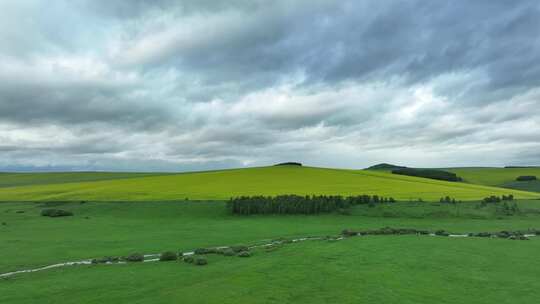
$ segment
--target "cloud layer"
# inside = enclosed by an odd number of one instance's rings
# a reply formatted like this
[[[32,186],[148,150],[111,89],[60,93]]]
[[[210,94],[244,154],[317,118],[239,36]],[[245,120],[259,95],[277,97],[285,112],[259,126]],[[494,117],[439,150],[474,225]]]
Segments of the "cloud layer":
[[[184,1],[92,1],[5,1],[0,4],[0,153],[0,170],[193,170],[269,164],[282,161],[301,161],[312,165],[358,168],[378,162],[391,162],[414,166],[540,165],[540,5],[535,0],[512,3],[505,1],[293,1]]]

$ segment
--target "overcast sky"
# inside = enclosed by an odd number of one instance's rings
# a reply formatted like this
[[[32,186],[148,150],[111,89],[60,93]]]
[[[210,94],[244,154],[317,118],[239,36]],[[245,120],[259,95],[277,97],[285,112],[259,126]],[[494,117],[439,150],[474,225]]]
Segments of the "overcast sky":
[[[213,0],[49,1],[4,0],[0,4],[0,170],[88,170],[177,171],[266,165],[283,161],[298,161],[315,166],[361,168],[383,161],[412,166],[472,166],[540,165],[540,1],[455,1],[317,1],[217,1]]]

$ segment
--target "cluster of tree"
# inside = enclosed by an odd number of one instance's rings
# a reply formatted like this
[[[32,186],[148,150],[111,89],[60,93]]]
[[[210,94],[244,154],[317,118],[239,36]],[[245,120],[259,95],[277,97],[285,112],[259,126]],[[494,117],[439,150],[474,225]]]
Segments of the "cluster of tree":
[[[419,177],[434,179],[438,180],[451,181],[455,182],[457,181],[461,181],[463,180],[454,173],[449,172],[441,170],[431,169],[424,169],[404,168],[392,170],[393,174],[405,175]]]
[[[343,197],[338,195],[334,196],[321,195],[317,196],[281,195],[273,197],[265,196],[246,196],[231,198],[227,203],[227,208],[234,214],[248,215],[253,214],[313,214],[333,212],[345,209],[355,205],[366,204],[373,206],[378,203],[391,203],[395,202],[395,198],[389,198],[376,195],[363,195]]]
[[[367,170],[390,170],[408,168],[404,166],[400,166],[386,163],[379,163],[381,164],[374,165],[367,168]]]
[[[515,168],[540,168],[540,166],[506,166],[503,168],[510,168],[508,169]]]
[[[43,209],[41,212],[41,216],[56,217],[69,216],[73,216],[73,213],[70,211],[63,210],[59,209]]]
[[[498,203],[502,201],[510,201],[514,200],[514,196],[511,194],[507,196],[506,195],[502,195],[502,197],[491,195],[493,196],[485,197],[482,201],[482,203]]]
[[[296,162],[283,162],[285,163],[280,163],[273,165],[276,166],[302,166],[302,163]]]
[[[461,201],[458,201],[454,198],[452,198],[448,196],[444,197],[441,197],[439,201],[441,203],[452,204],[461,203]]]
[[[516,181],[530,181],[537,180],[537,177],[535,176],[520,176],[516,178]]]

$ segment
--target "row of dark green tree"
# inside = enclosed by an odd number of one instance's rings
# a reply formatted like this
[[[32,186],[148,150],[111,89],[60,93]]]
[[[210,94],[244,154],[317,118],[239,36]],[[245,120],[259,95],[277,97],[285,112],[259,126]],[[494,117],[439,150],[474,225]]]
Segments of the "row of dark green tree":
[[[498,203],[502,201],[512,201],[514,200],[514,196],[511,194],[507,196],[506,195],[502,195],[502,197],[491,195],[493,196],[485,197],[482,201],[482,203]]]
[[[463,180],[454,173],[441,170],[433,169],[426,169],[404,168],[392,170],[393,174],[413,176],[433,179],[447,181],[452,181],[454,182],[461,181]]]
[[[246,196],[231,198],[227,203],[227,208],[234,214],[248,215],[255,214],[310,214],[327,213],[345,209],[355,205],[366,204],[372,206],[381,203],[392,203],[396,202],[394,198],[375,195],[369,195],[347,196],[349,197],[327,195],[311,196],[287,195],[272,196]]]

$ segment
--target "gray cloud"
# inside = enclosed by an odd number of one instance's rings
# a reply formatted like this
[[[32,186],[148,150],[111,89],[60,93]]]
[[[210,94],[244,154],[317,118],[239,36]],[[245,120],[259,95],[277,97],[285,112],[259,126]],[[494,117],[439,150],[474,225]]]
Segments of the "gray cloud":
[[[176,170],[265,164],[279,161],[296,160],[324,166],[361,167],[380,161],[425,166],[531,164],[540,162],[537,150],[540,140],[540,67],[540,5],[535,1],[471,1],[293,1],[207,1],[125,1],[21,1],[0,3],[0,152],[0,168],[159,170]]]

